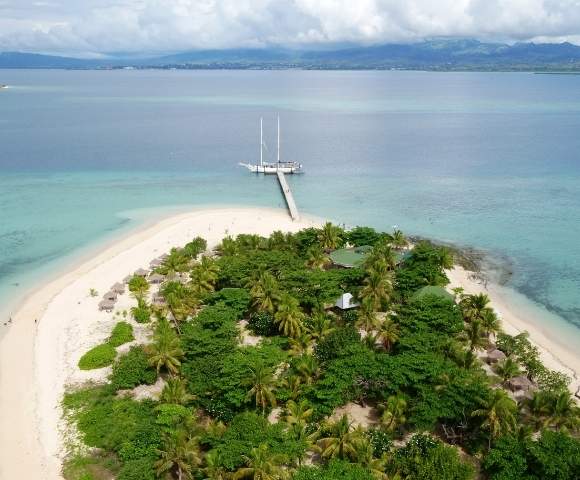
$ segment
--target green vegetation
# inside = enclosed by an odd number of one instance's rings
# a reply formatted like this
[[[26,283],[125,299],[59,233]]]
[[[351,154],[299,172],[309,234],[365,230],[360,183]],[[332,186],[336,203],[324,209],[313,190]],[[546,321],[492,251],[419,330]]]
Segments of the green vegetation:
[[[112,364],[116,356],[116,350],[110,343],[103,343],[105,344],[98,345],[86,352],[79,360],[78,365],[81,370],[88,370],[102,368]]]
[[[113,364],[108,384],[67,393],[63,404],[68,420],[74,423],[89,453],[70,456],[63,473],[68,480],[112,478],[122,479],[222,479],[372,480],[376,479],[445,480],[493,479],[577,479],[580,466],[579,439],[580,409],[567,390],[567,378],[546,369],[524,334],[513,337],[504,334],[486,295],[447,294],[445,269],[454,263],[450,251],[423,241],[408,252],[406,239],[399,230],[389,234],[360,226],[348,232],[328,223],[321,229],[310,228],[294,234],[273,233],[269,238],[245,234],[223,239],[215,257],[201,256],[208,246],[199,237],[181,249],[173,249],[158,270],[170,277],[159,289],[166,303],[149,306],[144,302],[149,286],[136,276],[128,285],[137,302],[131,313],[137,321],[149,322],[148,343],[135,346],[115,360],[115,346],[134,339],[129,323],[119,321],[106,344],[97,346],[80,359],[81,369]],[[359,265],[351,269],[331,267],[327,256],[346,245],[370,245]],[[492,339],[507,357],[488,374],[481,364]],[[344,311],[331,307],[344,292],[352,293],[360,307]],[[509,390],[512,380],[522,375],[534,383],[529,395]],[[175,281],[174,273],[190,281]],[[358,409],[365,414],[348,414]]]
[[[128,323],[123,321],[116,324],[109,338],[108,343],[114,347],[117,347],[126,343],[130,342],[134,340],[133,331],[133,327]]]

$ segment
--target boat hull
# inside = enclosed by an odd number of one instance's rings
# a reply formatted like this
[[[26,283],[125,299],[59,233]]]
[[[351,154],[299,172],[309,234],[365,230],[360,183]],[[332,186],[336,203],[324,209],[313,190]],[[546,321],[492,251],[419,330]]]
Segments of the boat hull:
[[[280,172],[287,174],[297,174],[302,173],[302,166],[298,164],[294,165],[283,164],[277,165],[278,164],[258,165],[240,163],[240,165],[246,167],[249,171],[253,173],[272,174],[276,174]]]

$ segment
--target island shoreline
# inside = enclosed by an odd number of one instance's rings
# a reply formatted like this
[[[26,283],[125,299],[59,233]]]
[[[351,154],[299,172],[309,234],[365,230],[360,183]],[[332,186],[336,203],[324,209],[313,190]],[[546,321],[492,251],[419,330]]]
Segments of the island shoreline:
[[[60,478],[62,446],[60,401],[66,384],[77,378],[70,372],[76,368],[79,353],[102,333],[96,327],[101,321],[96,308],[97,299],[86,299],[89,285],[103,289],[140,267],[146,266],[152,258],[199,235],[208,239],[208,245],[213,246],[226,234],[255,233],[265,235],[274,230],[292,231],[321,224],[321,219],[306,216],[301,222],[292,222],[284,210],[255,207],[212,207],[193,208],[188,213],[179,213],[163,218],[149,219],[118,238],[109,241],[97,251],[91,252],[67,266],[67,271],[37,290],[25,296],[14,316],[14,324],[0,340],[0,424],[13,427],[0,429],[0,444],[3,460],[0,464],[0,478]],[[502,295],[500,286],[479,284],[461,266],[447,272],[451,281],[449,288],[460,286],[468,293],[487,292],[490,296],[494,307],[500,310],[505,332],[515,334],[528,329],[532,343],[537,344],[546,367],[576,376],[577,385],[580,359],[553,342],[533,325],[518,317]],[[86,307],[91,309],[92,323],[84,325],[82,315]],[[75,334],[83,338],[69,338]]]

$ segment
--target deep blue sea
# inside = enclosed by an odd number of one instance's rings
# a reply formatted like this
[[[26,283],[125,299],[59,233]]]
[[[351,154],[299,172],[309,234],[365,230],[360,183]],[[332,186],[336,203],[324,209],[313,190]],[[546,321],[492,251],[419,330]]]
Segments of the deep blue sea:
[[[300,210],[351,225],[366,224],[389,230],[395,224],[408,233],[476,247],[508,260],[514,273],[510,285],[532,301],[580,328],[580,76],[513,73],[340,72],[292,71],[0,71],[0,83],[11,87],[0,91],[0,301],[8,302],[79,254],[165,210],[208,204],[240,204],[284,206],[275,179],[252,176],[236,163],[257,160],[259,153],[259,118],[263,115],[268,156],[275,157],[275,117],[280,114],[282,127],[282,158],[302,161],[307,174],[289,178]]]

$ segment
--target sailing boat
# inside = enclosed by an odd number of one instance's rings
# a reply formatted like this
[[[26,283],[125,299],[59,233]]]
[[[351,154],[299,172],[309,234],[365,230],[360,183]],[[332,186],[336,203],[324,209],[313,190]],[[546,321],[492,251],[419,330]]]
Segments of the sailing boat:
[[[260,117],[260,160],[259,164],[240,163],[238,164],[245,167],[253,173],[276,174],[278,172],[293,174],[302,173],[302,164],[292,161],[280,161],[280,120],[278,116],[277,131],[277,162],[266,162],[263,158],[263,149],[264,145],[263,136],[263,119]]]

